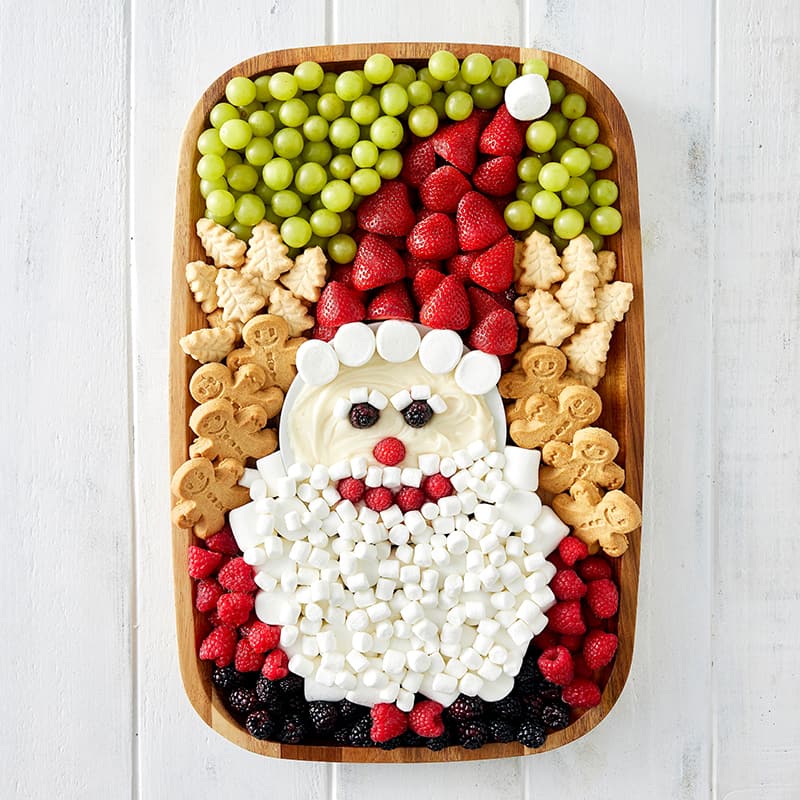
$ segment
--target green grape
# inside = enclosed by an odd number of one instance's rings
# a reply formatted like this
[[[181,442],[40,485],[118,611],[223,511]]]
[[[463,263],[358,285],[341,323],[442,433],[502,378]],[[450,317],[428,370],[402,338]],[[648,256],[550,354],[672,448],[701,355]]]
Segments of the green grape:
[[[602,179],[594,182],[590,187],[589,194],[593,202],[598,206],[609,206],[616,202],[618,195],[618,187],[612,180]]]
[[[535,156],[527,156],[519,161],[517,168],[517,174],[520,180],[526,182],[536,181],[539,173],[542,167],[542,162]]]
[[[360,76],[362,80],[363,86],[363,90],[362,94],[366,95],[374,88],[372,83],[367,79],[365,74],[363,68],[354,71]]]
[[[507,87],[517,76],[517,66],[513,61],[507,58],[501,58],[496,60],[492,66],[491,77],[492,82],[499,87]]]
[[[261,110],[255,112],[248,117],[248,124],[250,125],[253,135],[257,137],[267,137],[273,133],[275,126],[274,120],[271,114],[265,110]]]
[[[551,232],[550,228],[547,223],[541,220],[537,220],[533,226],[533,230],[538,232],[544,235],[549,237]]]
[[[468,84],[472,85],[476,85],[488,80],[492,72],[492,62],[490,58],[482,53],[471,53],[464,58],[461,65],[461,75]]]
[[[580,235],[584,226],[584,220],[580,212],[573,208],[569,208],[561,211],[557,214],[553,221],[553,228],[556,234],[563,239],[570,240]]]
[[[551,192],[560,192],[568,185],[570,174],[564,165],[556,162],[552,162],[542,166],[538,176],[538,181],[544,190]]]
[[[528,203],[532,202],[533,198],[542,188],[537,180],[533,182],[527,182],[519,183],[516,190],[515,195],[518,200],[522,200]]]
[[[317,194],[312,196],[309,200],[307,204],[312,212],[320,209],[324,208],[319,194]]]
[[[283,102],[278,113],[279,120],[286,126],[295,128],[301,126],[309,116],[309,108],[302,99],[296,98]]]
[[[214,106],[211,110],[209,115],[209,119],[213,127],[219,129],[226,122],[230,120],[241,119],[238,111],[233,105],[223,102]]]
[[[284,126],[278,117],[282,101],[273,99],[266,104],[264,110],[269,113],[272,118],[274,127],[275,129],[279,129]]]
[[[547,81],[550,98],[552,103],[557,104],[562,101],[566,94],[566,88],[560,80],[552,79]]]
[[[200,184],[200,192],[202,197],[207,198],[212,191],[219,190],[228,190],[228,184],[224,177],[213,179],[214,180],[201,179]]]
[[[252,234],[252,226],[244,225],[235,220],[228,226],[230,231],[242,241],[248,241]]]
[[[580,117],[572,122],[569,128],[569,137],[579,145],[585,147],[595,142],[599,135],[599,127],[596,121],[590,117]]]
[[[262,137],[255,137],[249,142],[245,150],[245,155],[248,162],[252,165],[262,167],[272,158],[274,153],[273,146],[270,140]]]
[[[333,155],[333,149],[328,141],[322,141],[320,142],[308,142],[304,147],[301,156],[302,162],[313,162],[324,165],[328,164]]]
[[[360,129],[358,125],[354,120],[345,117],[341,117],[332,122],[329,129],[329,140],[334,146],[345,149],[351,148],[359,140],[360,134]]]
[[[289,247],[301,248],[305,246],[309,240],[312,234],[312,230],[308,221],[298,216],[292,216],[285,220],[280,227],[280,233],[283,240]]]
[[[243,159],[239,153],[232,150],[228,150],[222,158],[226,168],[226,170],[231,168],[233,166],[243,163]]]
[[[350,117],[360,125],[370,125],[380,114],[380,103],[373,97],[369,95],[364,95],[354,100],[350,109]]]
[[[428,67],[430,75],[435,79],[443,82],[451,80],[459,73],[460,66],[458,59],[452,52],[444,50],[434,52],[429,58]]]
[[[275,153],[279,156],[288,159],[292,159],[300,155],[303,149],[304,141],[302,134],[294,128],[283,128],[275,133],[273,137],[273,145]]]
[[[339,233],[328,240],[328,254],[332,261],[339,264],[348,264],[355,258],[357,247],[355,240],[350,236],[344,233]]]
[[[203,155],[211,154],[220,156],[224,155],[227,148],[220,139],[218,130],[212,127],[203,131],[198,138],[197,143],[197,149]]]
[[[409,128],[416,136],[425,137],[432,135],[437,130],[439,121],[438,115],[433,107],[429,105],[422,105],[411,110],[407,122]]]
[[[296,96],[298,89],[297,79],[290,73],[283,71],[272,75],[269,82],[269,91],[274,99],[280,101],[286,101]]]
[[[583,179],[579,177],[570,177],[567,185],[561,192],[562,201],[565,205],[573,207],[578,206],[585,202],[589,196],[589,187]]]
[[[527,61],[522,65],[521,74],[525,75],[528,74],[537,74],[542,76],[546,80],[549,74],[549,69],[547,64],[543,60],[534,58]]]
[[[231,167],[226,173],[226,180],[231,188],[241,192],[250,192],[256,185],[259,178],[258,172],[251,166],[247,164],[239,164]]]
[[[305,161],[302,156],[298,156],[293,158],[288,159],[294,173],[302,166]]]
[[[531,202],[533,210],[537,216],[543,219],[553,219],[561,209],[562,206],[560,198],[554,192],[543,190],[537,193],[533,198]]]
[[[273,99],[269,89],[270,75],[264,75],[254,79],[254,84],[256,88],[256,100],[263,103],[266,103]]]
[[[532,207],[529,203],[522,200],[515,200],[508,204],[504,210],[504,218],[507,225],[511,230],[518,231],[522,231],[532,226],[535,220],[535,216]]]
[[[307,118],[303,124],[303,134],[306,140],[310,142],[320,142],[326,139],[329,131],[329,122],[320,116],[314,115]]]
[[[254,101],[244,106],[240,107],[240,115],[242,118],[249,117],[253,113],[260,110],[263,110],[263,104],[257,101]]]
[[[309,116],[317,114],[317,108],[319,97],[315,92],[307,92],[302,94],[299,98],[306,106]]]
[[[356,71],[349,70],[341,73],[336,80],[335,87],[335,92],[338,97],[345,101],[352,101],[361,96],[364,90],[364,83],[360,75]]]
[[[430,105],[436,112],[439,119],[443,119],[446,117],[445,108],[447,96],[443,91],[435,91],[433,94]]]
[[[417,71],[417,79],[423,81],[430,86],[433,92],[440,90],[443,86],[443,82],[438,80],[432,76],[428,68],[425,67]]]
[[[375,120],[370,127],[370,139],[380,148],[386,150],[398,148],[403,139],[404,131],[402,123],[395,118],[390,116],[382,116]]]
[[[346,234],[355,230],[357,221],[355,213],[351,209],[343,212],[339,215],[342,223],[341,232]]]
[[[569,93],[563,99],[560,106],[561,112],[567,119],[575,120],[585,115],[586,109],[586,101],[579,93]]]
[[[350,184],[343,180],[337,180],[329,181],[322,190],[320,195],[323,205],[330,210],[339,213],[348,209],[353,201],[354,193]]]
[[[376,162],[375,169],[381,178],[389,180],[393,179],[399,176],[402,170],[403,164],[403,159],[401,153],[396,150],[385,150],[380,153]]]
[[[543,153],[549,150],[555,145],[557,138],[557,133],[555,128],[550,122],[543,120],[538,120],[531,123],[526,130],[525,138],[528,148],[535,153]]]
[[[300,210],[302,203],[300,198],[295,192],[288,190],[282,190],[275,193],[271,200],[271,207],[274,212],[283,218],[287,218],[296,215]]]
[[[404,112],[408,106],[408,95],[405,89],[398,83],[392,82],[384,85],[380,91],[380,105],[385,114],[392,116],[398,116]]]
[[[582,232],[585,235],[589,238],[592,243],[595,252],[602,250],[605,242],[604,237],[596,232],[590,227],[586,226]]]
[[[480,84],[473,86],[471,92],[473,100],[475,106],[481,109],[490,109],[495,108],[503,101],[503,89],[492,82],[492,81],[488,80]]]
[[[313,211],[309,220],[313,233],[321,237],[329,237],[338,233],[341,228],[341,217],[336,213],[324,208]]]
[[[335,93],[335,84],[338,77],[338,74],[334,72],[325,72],[322,82],[316,92],[321,96],[328,93]]]
[[[266,209],[264,218],[276,226],[280,226],[284,219],[277,215],[271,208],[272,207],[267,207]]]
[[[585,224],[588,224],[592,213],[595,209],[597,207],[596,204],[589,199],[578,205],[574,208],[579,211],[584,219]]]
[[[596,181],[596,174],[594,170],[590,168],[580,176],[589,187]]]
[[[378,148],[373,142],[362,140],[354,144],[352,150],[352,158],[357,167],[363,168],[372,167],[376,164],[379,154]]]
[[[312,162],[302,164],[296,172],[294,178],[295,187],[301,192],[307,195],[312,195],[320,192],[327,182],[328,178],[326,170],[322,165]]]
[[[415,107],[423,105],[429,105],[433,92],[432,88],[426,83],[420,80],[414,80],[407,88],[408,101],[410,105]]]
[[[549,235],[551,242],[560,254],[569,243],[569,240],[558,236],[553,230]]]
[[[310,248],[319,247],[327,252],[327,237],[323,237],[312,233],[312,235],[307,243],[306,248]]]
[[[444,87],[445,93],[449,95],[456,91],[469,92],[472,86],[466,82],[460,74],[451,80],[445,82]]]
[[[589,152],[591,160],[591,168],[595,170],[601,171],[610,167],[613,162],[613,152],[609,147],[601,143],[596,142],[587,146],[587,152]]]
[[[310,208],[303,204],[298,212],[297,216],[309,222],[312,212]]]
[[[207,208],[206,212],[206,216],[211,219],[215,222],[220,225],[227,226],[233,222],[235,218],[233,214],[214,216]]]
[[[211,211],[213,215],[222,217],[234,213],[235,199],[231,192],[221,189],[216,189],[211,191],[206,199],[206,207]]]
[[[225,162],[221,156],[213,154],[205,154],[199,160],[196,169],[198,175],[201,179],[212,180],[222,178],[225,173],[226,167]]]
[[[244,120],[236,118],[225,122],[219,130],[220,139],[229,149],[240,150],[244,149],[252,137],[252,131],[248,123]]]
[[[373,84],[381,84],[387,82],[392,76],[394,65],[392,59],[388,56],[381,53],[377,53],[370,56],[365,62],[363,68],[366,79]]]
[[[267,186],[262,180],[259,181],[254,189],[254,193],[258,195],[263,200],[265,204],[269,204],[273,195],[274,195],[275,191]]]
[[[571,140],[562,138],[558,140],[551,150],[552,159],[560,161],[561,158],[566,151],[575,147],[575,143]]]
[[[590,219],[590,226],[594,231],[602,236],[609,236],[619,231],[622,225],[622,218],[620,212],[615,208],[607,206],[598,206],[592,213]]]
[[[258,195],[251,193],[247,193],[242,195],[236,202],[234,212],[235,219],[242,224],[251,226],[255,225],[263,219],[265,212],[265,207],[264,203]]]
[[[410,66],[406,64],[399,64],[394,67],[390,81],[398,84],[405,89],[416,79],[416,71]]]
[[[322,82],[324,77],[324,72],[321,66],[315,62],[311,61],[306,61],[297,65],[294,70],[294,76],[300,89],[306,92],[311,92],[318,88]]]
[[[356,165],[352,157],[347,154],[340,154],[333,157],[329,164],[329,172],[333,178],[343,180],[348,180],[356,170]]]
[[[557,137],[562,140],[566,135],[569,128],[569,120],[559,111],[553,110],[548,112],[541,118],[546,122],[548,122],[555,128]]]
[[[284,158],[274,158],[265,165],[262,171],[262,175],[265,185],[275,191],[286,189],[292,182],[294,175],[294,171],[289,161]]]
[[[225,92],[227,100],[234,106],[246,106],[256,100],[256,87],[253,81],[240,75],[229,80],[226,86]]]
[[[369,131],[370,125],[359,125],[360,137],[361,140],[369,140]]]
[[[447,97],[445,105],[445,113],[450,119],[458,121],[466,119],[472,113],[473,107],[473,101],[472,97],[469,93],[458,90],[452,93]]]
[[[561,163],[563,164],[571,175],[576,176],[583,175],[590,167],[591,160],[590,156],[586,150],[578,147],[571,147],[562,154],[560,158]]]
[[[356,170],[350,178],[350,184],[356,196],[365,196],[373,194],[380,188],[381,182],[380,175],[373,169],[364,168]]]

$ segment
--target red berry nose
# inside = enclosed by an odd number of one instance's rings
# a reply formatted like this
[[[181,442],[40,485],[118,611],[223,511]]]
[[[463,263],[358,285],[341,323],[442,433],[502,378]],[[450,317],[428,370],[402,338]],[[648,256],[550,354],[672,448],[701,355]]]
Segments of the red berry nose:
[[[405,447],[401,441],[394,437],[386,437],[378,442],[373,449],[373,455],[379,463],[388,466],[394,466],[400,463],[405,457]]]

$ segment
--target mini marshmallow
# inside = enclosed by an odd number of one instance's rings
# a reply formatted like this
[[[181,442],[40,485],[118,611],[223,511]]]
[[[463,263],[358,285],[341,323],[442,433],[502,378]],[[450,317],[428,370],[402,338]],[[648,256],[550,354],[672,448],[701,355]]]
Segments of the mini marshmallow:
[[[303,540],[299,540],[294,542],[289,552],[289,558],[298,563],[305,563],[312,550],[311,544]]]
[[[456,625],[463,625],[466,619],[466,612],[463,605],[459,605],[449,610],[446,616],[447,622]]]
[[[421,619],[412,625],[412,629],[415,635],[426,642],[434,642],[437,640],[438,630],[436,623],[429,619]]]
[[[428,399],[428,404],[432,411],[436,414],[444,413],[447,409],[447,405],[444,399],[439,394],[435,394]]]
[[[529,73],[520,76],[511,81],[505,90],[504,98],[508,112],[513,118],[522,121],[530,121],[544,116],[549,110],[552,102],[547,83],[541,75],[534,73]]]
[[[544,612],[545,612],[554,605],[556,600],[554,595],[549,586],[545,586],[537,591],[532,593],[530,599],[534,603]],[[533,623],[529,623],[533,628]]]
[[[486,681],[490,682],[496,680],[502,673],[502,667],[486,659],[478,670],[478,675],[482,677]]]
[[[249,493],[252,500],[256,501],[267,497],[267,483],[258,476],[251,484],[249,487]],[[259,474],[256,470],[257,477]]]
[[[407,584],[412,584],[419,583],[421,574],[419,567],[414,565],[408,565],[401,568],[399,578],[402,583]]]
[[[447,538],[447,542],[446,547],[449,552],[455,555],[459,555],[465,553],[468,547],[468,539],[466,534],[462,531],[453,531]]]
[[[425,502],[419,511],[426,520],[432,520],[439,516],[439,506],[435,503],[431,502]]]
[[[422,541],[415,546],[413,560],[416,565],[423,567],[427,567],[432,565],[432,552],[430,546]]]
[[[499,547],[500,543],[498,537],[493,533],[489,533],[481,538],[479,542],[480,549],[482,553],[486,554]]]
[[[367,471],[365,482],[367,487],[376,488],[382,486],[383,475],[383,471],[381,467],[374,466],[370,466]]]
[[[421,483],[423,475],[421,469],[409,467],[401,469],[401,485],[418,488]]]
[[[452,693],[457,691],[458,685],[458,680],[453,676],[443,672],[434,676],[432,684],[434,691],[445,693]]]
[[[461,512],[461,501],[455,494],[438,499],[438,504],[440,512],[443,516],[449,516],[453,517]]]
[[[431,396],[431,389],[429,385],[424,385],[420,384],[410,386],[410,393],[412,400],[428,400]]]
[[[246,564],[253,566],[258,566],[266,562],[266,556],[263,547],[252,547],[244,551],[243,558]]]
[[[367,461],[365,457],[361,456],[357,456],[350,459],[350,468],[352,477],[360,479],[364,478],[367,473]]]
[[[510,484],[501,480],[496,483],[492,488],[490,496],[491,502],[498,505],[504,503],[512,492],[512,488]]]
[[[450,594],[459,594],[463,586],[463,577],[457,574],[451,574],[446,577],[444,581],[444,590]]]
[[[483,440],[476,440],[468,445],[467,449],[470,456],[475,460],[481,459],[489,454],[489,449]]]
[[[358,591],[353,593],[353,597],[356,605],[359,608],[369,608],[375,601],[374,591],[370,589]]]
[[[504,453],[505,457],[504,478],[513,488],[525,491],[535,491],[538,487],[538,477],[541,454],[539,450],[533,450],[512,446],[507,446]]]
[[[396,580],[399,578],[400,566],[399,562],[395,560],[390,560],[381,562],[378,567],[378,573],[381,577]]]
[[[439,470],[440,462],[439,454],[431,453],[421,454],[418,458],[418,465],[423,475],[428,476],[436,474]]]
[[[519,567],[517,563],[513,561],[510,561],[500,566],[499,571],[500,576],[504,584],[507,586],[514,584],[522,575]]]
[[[317,634],[316,638],[320,654],[334,653],[336,649],[337,643],[335,632],[331,630],[327,630]]]
[[[532,632],[529,626],[521,619],[517,619],[514,623],[510,625],[507,629],[508,634],[517,646],[521,647],[529,642],[532,637]]]
[[[307,678],[313,674],[314,670],[314,662],[309,658],[300,654],[294,654],[289,660],[288,666],[290,671],[302,677]]]
[[[277,497],[282,499],[291,498],[296,495],[296,481],[288,476],[285,476],[272,479],[271,478],[270,485],[274,490]]]
[[[396,547],[395,554],[397,560],[402,563],[409,563],[412,561],[414,554],[413,548],[407,544]]]
[[[472,465],[473,461],[472,457],[469,454],[467,449],[459,449],[453,454],[453,458],[457,467],[460,469],[467,469]]]
[[[345,656],[347,662],[357,674],[368,668],[369,663],[368,659],[360,652],[356,649],[352,649]]]
[[[387,601],[391,599],[394,593],[396,585],[395,581],[385,578],[379,578],[376,585],[375,594],[376,598],[380,600]]]
[[[458,468],[453,458],[449,457],[445,457],[440,460],[439,470],[442,475],[449,478],[455,474]]]
[[[348,692],[354,690],[357,686],[357,679],[354,675],[344,670],[342,670],[338,672],[337,671],[334,683],[338,687]]]
[[[469,600],[465,605],[466,609],[467,619],[476,620],[476,621],[484,619],[488,615],[486,604],[483,600]]]
[[[425,614],[423,609],[418,602],[414,601],[409,603],[401,610],[400,614],[405,621],[412,624],[424,618]]]
[[[455,530],[455,523],[453,517],[444,517],[440,516],[432,521],[432,527],[438,536],[439,535],[449,533]]]
[[[280,644],[284,647],[290,647],[297,641],[299,634],[299,627],[292,625],[282,626],[280,633]]]
[[[369,579],[367,577],[363,572],[358,572],[345,578],[345,583],[350,591],[355,592],[363,591],[368,589],[370,585]]]
[[[337,354],[333,347],[328,343],[318,339],[308,339],[298,348],[295,361],[299,377],[308,385],[319,386],[328,384],[338,375],[340,364]]]
[[[482,570],[484,566],[484,561],[483,554],[478,550],[469,550],[466,555],[466,569],[468,574]]]
[[[345,624],[348,629],[354,632],[361,632],[366,631],[370,624],[370,621],[367,612],[361,609],[356,609],[349,613]]]
[[[507,558],[506,552],[500,547],[499,547],[488,554],[489,563],[494,567],[498,568],[506,562]]]
[[[405,512],[404,519],[404,523],[412,535],[416,536],[423,532],[427,526],[426,520],[419,511],[415,510]]]
[[[486,457],[487,464],[493,469],[501,469],[505,466],[506,460],[504,453],[499,451],[491,451]]]
[[[379,520],[379,516],[377,512],[364,505],[359,511],[358,520],[361,524],[369,523],[376,524]]]
[[[313,516],[320,520],[326,518],[330,512],[330,507],[323,497],[318,497],[311,501],[309,505],[309,510]]]
[[[424,591],[434,591],[437,589],[439,580],[439,572],[434,569],[427,569],[422,572],[420,579],[420,585]]]
[[[389,402],[388,398],[382,393],[376,390],[369,391],[368,399],[368,403],[376,409],[380,411],[386,408]]]
[[[257,517],[256,524],[256,535],[266,537],[270,535],[274,530],[274,516],[267,514],[261,514]],[[241,536],[237,537],[237,543]]]
[[[424,673],[429,669],[431,662],[430,656],[419,650],[410,650],[404,655],[409,668],[413,671],[419,673]]]
[[[484,682],[479,676],[472,673],[466,673],[460,680],[458,686],[459,692],[468,696],[475,696],[480,692],[483,687]]]
[[[388,677],[383,673],[374,668],[368,668],[362,677],[362,681],[364,685],[370,688],[376,688],[380,689],[384,687],[388,684]]]
[[[369,651],[373,645],[373,637],[368,633],[364,631],[358,631],[353,634],[352,639],[353,648],[362,653]]]
[[[464,649],[458,659],[470,670],[477,670],[483,662],[482,656],[472,647],[469,647]]]
[[[406,674],[401,683],[402,688],[412,693],[418,692],[425,676],[420,672],[409,671]]]
[[[506,552],[509,557],[516,558],[521,558],[524,554],[524,544],[520,537],[509,537],[505,543]]]
[[[395,703],[398,709],[407,713],[411,711],[414,706],[415,700],[415,695],[411,692],[401,688],[398,693],[397,698]]]
[[[347,398],[339,397],[335,403],[332,412],[333,416],[339,419],[347,419],[352,409],[352,404]]]
[[[367,387],[363,386],[361,387],[355,387],[350,389],[348,395],[349,400],[354,404],[363,404],[368,402],[368,397],[369,391]]]
[[[396,410],[402,411],[410,405],[412,400],[409,390],[404,389],[391,396],[390,401]]]
[[[277,585],[277,581],[273,576],[263,572],[257,572],[254,577],[254,581],[258,586],[258,587],[266,592],[270,592],[275,589]]]
[[[372,544],[376,544],[386,538],[387,534],[386,529],[383,525],[374,523],[364,523],[362,526],[362,534],[366,542]]]
[[[501,366],[498,357],[478,350],[473,350],[462,357],[455,371],[455,381],[464,392],[473,395],[483,395],[496,387],[501,375]]]
[[[382,486],[389,488],[396,489],[401,486],[401,478],[402,472],[401,468],[392,466],[383,467],[383,473]]]
[[[473,514],[478,504],[478,496],[471,490],[467,490],[461,492],[457,495],[461,503],[462,511],[465,515]]]
[[[475,520],[485,524],[493,524],[499,517],[500,512],[496,506],[484,503],[479,503],[476,507],[474,513]]]
[[[331,481],[335,482],[351,476],[351,469],[350,462],[346,460],[341,460],[334,463],[328,467],[329,476]]]
[[[492,594],[490,601],[493,607],[499,611],[511,609],[515,604],[515,600],[513,595],[506,591],[503,591]]]
[[[490,470],[487,464],[482,460],[476,460],[473,464],[469,469],[470,475],[477,478],[482,478],[486,476]]]
[[[263,479],[260,473],[257,469],[245,468],[241,477],[238,482],[239,485],[249,489],[257,481]]]
[[[543,554],[548,555],[569,532],[569,528],[566,526],[549,506],[544,506],[535,520],[534,524],[536,531],[536,542]]]
[[[296,591],[298,582],[297,575],[296,573],[286,571],[281,575],[280,582],[281,588],[286,594],[290,594]]]
[[[257,460],[256,465],[258,471],[263,479],[268,482],[273,479],[282,477],[287,474],[285,468],[282,457],[278,450],[268,455]]]
[[[451,559],[450,554],[444,547],[436,547],[432,549],[432,561],[439,567],[443,567],[450,563]]]
[[[423,590],[418,584],[408,583],[403,585],[403,592],[409,601],[420,601],[423,597]]]

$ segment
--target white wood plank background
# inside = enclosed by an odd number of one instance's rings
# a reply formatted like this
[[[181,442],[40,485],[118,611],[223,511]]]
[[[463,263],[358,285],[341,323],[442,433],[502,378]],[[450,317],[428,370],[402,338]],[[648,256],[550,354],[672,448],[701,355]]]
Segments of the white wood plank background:
[[[2,501],[10,513],[0,574],[7,597],[1,619],[6,652],[0,668],[0,796],[27,798],[207,798],[279,793],[283,799],[454,798],[635,797],[793,800],[800,797],[800,725],[797,714],[800,665],[796,480],[800,473],[797,396],[800,325],[800,157],[795,142],[799,119],[800,10],[792,0],[763,4],[750,0],[603,0],[500,0],[437,4],[416,0],[381,5],[365,0],[235,0],[229,3],[142,0],[17,4],[0,0],[0,101],[4,138],[0,225],[8,234],[2,284],[7,311],[0,319],[10,367],[0,416]],[[603,725],[566,749],[530,758],[459,765],[334,767],[264,760],[234,747],[203,726],[183,695],[176,660],[169,556],[166,397],[169,268],[175,172],[181,128],[197,97],[218,73],[254,52],[304,44],[404,39],[479,41],[541,46],[579,59],[611,85],[629,114],[638,150],[646,284],[647,384],[645,522],[637,641],[631,677],[618,705]]]

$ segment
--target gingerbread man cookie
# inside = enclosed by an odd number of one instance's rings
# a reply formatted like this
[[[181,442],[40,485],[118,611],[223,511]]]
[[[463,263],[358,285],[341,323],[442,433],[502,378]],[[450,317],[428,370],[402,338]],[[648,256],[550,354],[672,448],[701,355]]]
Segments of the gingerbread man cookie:
[[[295,363],[297,350],[306,339],[302,337],[289,338],[289,329],[286,321],[278,316],[267,314],[254,317],[243,327],[242,336],[246,345],[230,353],[227,359],[228,366],[235,371],[245,364],[254,363],[265,369],[273,385],[277,385],[285,393],[296,375]]]
[[[179,500],[172,510],[172,518],[175,525],[182,528],[193,528],[196,536],[203,539],[220,530],[224,524],[226,511],[241,506],[250,499],[249,490],[237,484],[243,473],[243,465],[234,460],[225,458],[216,468],[207,458],[192,458],[179,467],[172,478],[171,491]]]
[[[570,445],[564,442],[549,442],[542,448],[542,461],[550,466],[540,468],[538,485],[545,490],[557,494],[568,490],[576,480],[583,479],[606,489],[618,489],[624,484],[624,469],[613,463],[619,451],[618,443],[609,432],[600,428],[588,427],[576,432]]]
[[[519,368],[504,374],[498,385],[501,395],[508,399],[518,399],[525,398],[533,394],[544,394],[554,397],[565,387],[577,382],[564,376],[567,365],[567,359],[560,349],[544,345],[527,346],[519,360]]]
[[[546,394],[534,394],[525,400],[522,418],[513,420],[509,427],[509,433],[513,441],[520,446],[530,449],[539,448],[551,441],[570,442],[577,431],[589,425],[598,418],[602,409],[601,398],[595,391],[582,385],[566,386],[559,394],[557,400]]]
[[[560,518],[567,524],[573,527],[573,534],[587,544],[590,553],[596,552],[601,548],[610,556],[616,557],[621,555],[629,548],[626,534],[641,526],[641,512],[637,504],[622,491],[614,490],[604,495],[589,481],[579,479],[571,488],[569,494],[559,494],[553,499],[552,506]]]
[[[215,363],[205,365],[196,370],[190,381],[190,393],[197,402],[202,404],[214,399],[229,399],[237,411],[248,406],[255,405],[262,407],[269,418],[276,416],[281,409],[284,396],[282,389],[272,386],[265,369],[256,364],[245,364],[234,373],[224,365]]]
[[[189,425],[198,437],[189,448],[191,458],[204,457],[210,460],[232,458],[243,464],[249,457],[260,458],[273,452],[277,445],[277,436],[274,430],[264,429],[268,418],[264,409],[257,405],[251,405],[236,411],[229,400],[221,399],[214,399],[196,408],[190,417]]]

